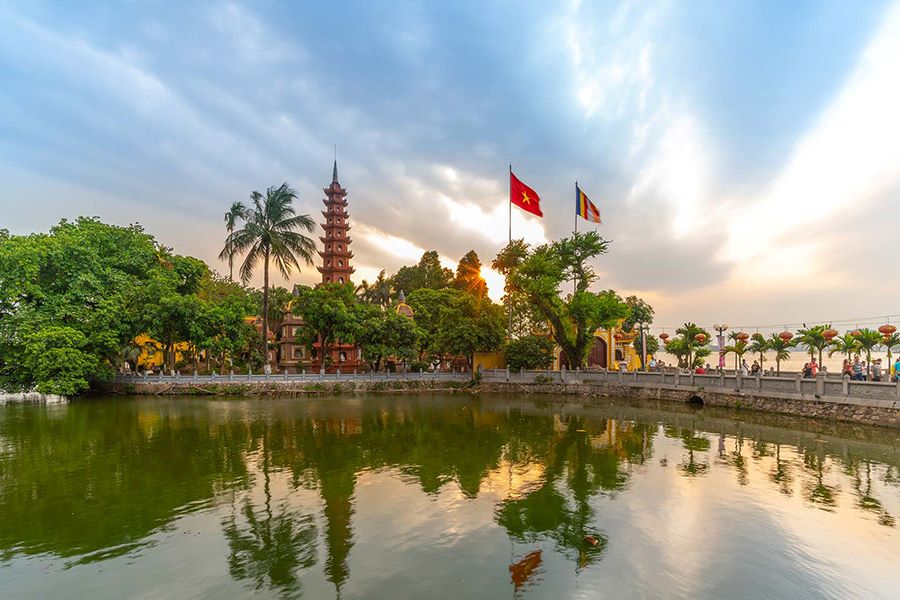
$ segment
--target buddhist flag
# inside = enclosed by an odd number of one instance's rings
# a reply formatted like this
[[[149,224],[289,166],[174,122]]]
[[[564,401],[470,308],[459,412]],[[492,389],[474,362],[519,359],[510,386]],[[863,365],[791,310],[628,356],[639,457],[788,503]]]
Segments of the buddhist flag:
[[[528,212],[536,215],[542,217],[543,215],[540,209],[540,198],[534,190],[523,183],[510,171],[510,202],[515,205]]]
[[[584,192],[580,190],[576,182],[576,214],[589,221],[597,223],[601,223],[600,213],[598,208],[590,201]]]

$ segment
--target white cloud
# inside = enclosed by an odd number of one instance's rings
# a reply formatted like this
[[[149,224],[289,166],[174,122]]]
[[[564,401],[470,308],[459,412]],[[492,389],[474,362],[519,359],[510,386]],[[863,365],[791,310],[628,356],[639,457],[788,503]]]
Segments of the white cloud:
[[[731,219],[728,242],[721,255],[728,260],[745,261],[764,255],[771,247],[800,246],[806,244],[803,233],[816,223],[845,211],[872,210],[866,205],[900,185],[900,31],[900,4],[895,4],[886,16],[883,25],[864,52],[853,74],[810,131],[805,134],[795,146],[787,164],[761,197],[748,199]],[[805,274],[797,263],[780,263],[765,260],[773,271],[789,271],[799,278]]]

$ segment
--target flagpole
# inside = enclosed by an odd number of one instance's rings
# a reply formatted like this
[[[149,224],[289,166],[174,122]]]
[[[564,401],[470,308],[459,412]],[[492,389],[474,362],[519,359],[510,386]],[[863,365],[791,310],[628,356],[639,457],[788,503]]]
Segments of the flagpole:
[[[578,210],[576,207],[575,218],[574,233],[577,237],[578,214]],[[573,280],[573,298],[577,288],[577,276]],[[577,179],[575,183],[576,187],[576,199],[580,202],[580,198],[578,198],[578,184]]]
[[[509,167],[510,178],[509,179],[509,195],[508,200],[509,218],[508,222],[509,230],[509,243],[510,245],[512,240],[511,233],[511,217],[512,213],[511,206],[512,208],[511,195],[511,181],[512,175],[511,164],[510,162]],[[512,340],[511,334],[512,324],[512,298],[507,291],[508,317],[508,341]]]

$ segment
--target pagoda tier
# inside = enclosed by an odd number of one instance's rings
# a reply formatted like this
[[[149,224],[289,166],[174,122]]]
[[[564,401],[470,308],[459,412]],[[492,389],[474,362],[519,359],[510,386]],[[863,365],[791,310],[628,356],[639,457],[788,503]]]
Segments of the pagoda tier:
[[[333,242],[336,243],[342,243],[345,245],[349,245],[352,240],[350,237],[330,237],[320,236],[319,239],[324,244],[328,244]]]
[[[349,259],[353,257],[353,253],[349,251],[327,251],[329,252],[321,251],[317,251],[320,257],[324,259],[331,258],[332,256],[336,257],[340,257],[345,260]]]
[[[349,219],[349,214],[347,211],[335,212],[324,211],[320,211],[321,213],[326,219],[330,217],[342,217],[345,219]]]

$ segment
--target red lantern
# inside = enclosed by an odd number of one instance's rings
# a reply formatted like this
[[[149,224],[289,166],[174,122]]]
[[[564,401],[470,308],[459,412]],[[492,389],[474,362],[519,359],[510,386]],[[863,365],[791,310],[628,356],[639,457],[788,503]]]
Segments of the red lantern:
[[[822,334],[825,339],[829,342],[840,333],[837,330],[833,329],[827,329]]]
[[[860,336],[861,335],[861,331],[858,329],[854,329],[854,330],[850,332],[850,335],[855,338]]]
[[[667,343],[669,337],[670,337],[668,333],[662,332],[658,337],[662,340],[664,344]]]
[[[884,324],[877,329],[883,336],[888,337],[897,331],[897,329],[895,326],[888,324]]]
[[[694,336],[694,338],[697,342],[701,344],[705,343],[706,339],[706,335],[702,334],[703,333],[699,333]]]
[[[793,333],[792,333],[788,331],[783,331],[777,335],[777,336],[785,342],[789,342],[794,336]]]
[[[745,332],[741,332],[736,336],[739,341],[744,342],[748,340],[750,336],[746,333]]]

